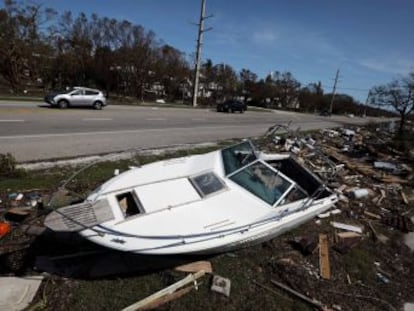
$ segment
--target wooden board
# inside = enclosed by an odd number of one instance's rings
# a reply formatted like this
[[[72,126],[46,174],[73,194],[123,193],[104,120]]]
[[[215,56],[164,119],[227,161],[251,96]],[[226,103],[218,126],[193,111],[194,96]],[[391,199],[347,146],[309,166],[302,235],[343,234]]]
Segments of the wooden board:
[[[203,270],[207,273],[212,273],[212,266],[210,262],[208,261],[198,261],[175,267],[175,270],[178,271],[193,273],[196,272]]]
[[[325,234],[320,234],[319,237],[319,258],[320,274],[322,278],[326,279],[330,279],[331,277],[330,265],[329,256],[329,247],[328,236]]]

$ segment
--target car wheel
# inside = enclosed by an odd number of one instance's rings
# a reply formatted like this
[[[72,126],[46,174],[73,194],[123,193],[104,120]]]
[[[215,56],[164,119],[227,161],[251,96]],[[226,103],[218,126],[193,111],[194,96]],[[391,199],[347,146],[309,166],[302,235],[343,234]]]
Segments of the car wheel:
[[[65,109],[68,108],[69,104],[68,101],[64,100],[60,100],[58,103],[58,107],[61,109]]]
[[[103,106],[101,102],[95,102],[93,105],[93,107],[97,110],[101,110]]]

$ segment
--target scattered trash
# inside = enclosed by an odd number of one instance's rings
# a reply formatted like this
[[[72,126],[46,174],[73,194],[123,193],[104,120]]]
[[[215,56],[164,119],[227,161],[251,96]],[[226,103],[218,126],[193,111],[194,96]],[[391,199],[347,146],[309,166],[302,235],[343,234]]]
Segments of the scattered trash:
[[[0,238],[6,235],[11,231],[11,227],[9,223],[5,222],[0,222]]]
[[[384,283],[386,284],[390,283],[390,280],[385,276],[379,272],[376,273],[376,274],[379,279]]]
[[[214,274],[211,287],[211,290],[215,292],[220,293],[228,297],[230,296],[230,293],[231,283],[230,279],[225,278]]]
[[[351,191],[350,193],[354,199],[360,199],[369,196],[370,192],[370,190],[365,188],[363,189],[359,188]]]
[[[35,296],[37,291],[40,286],[44,276],[27,276],[25,277],[0,277],[0,309],[3,310],[14,310],[12,311],[25,310],[29,306]]]

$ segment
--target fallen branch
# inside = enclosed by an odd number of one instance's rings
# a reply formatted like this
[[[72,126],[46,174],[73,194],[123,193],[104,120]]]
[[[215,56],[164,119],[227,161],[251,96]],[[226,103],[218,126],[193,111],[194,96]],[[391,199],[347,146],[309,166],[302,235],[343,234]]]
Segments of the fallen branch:
[[[257,282],[253,280],[252,282],[256,285],[282,298],[291,300],[290,298],[283,295],[269,287]]]
[[[300,293],[281,283],[272,279],[271,282],[273,284],[295,296],[312,305],[320,309],[321,310],[326,310],[326,307],[320,302],[310,298]]]

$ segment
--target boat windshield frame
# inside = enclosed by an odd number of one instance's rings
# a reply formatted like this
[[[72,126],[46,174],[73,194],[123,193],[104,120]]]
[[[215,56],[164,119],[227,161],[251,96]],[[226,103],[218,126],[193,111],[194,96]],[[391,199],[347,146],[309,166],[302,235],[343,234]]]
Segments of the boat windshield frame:
[[[223,167],[226,177],[238,171],[257,160],[258,158],[256,154],[256,148],[250,140],[246,140],[238,144],[222,149],[221,152]]]
[[[278,206],[291,191],[298,184],[266,163],[258,159],[227,176],[227,178],[237,184],[245,190],[251,193],[272,207]]]

